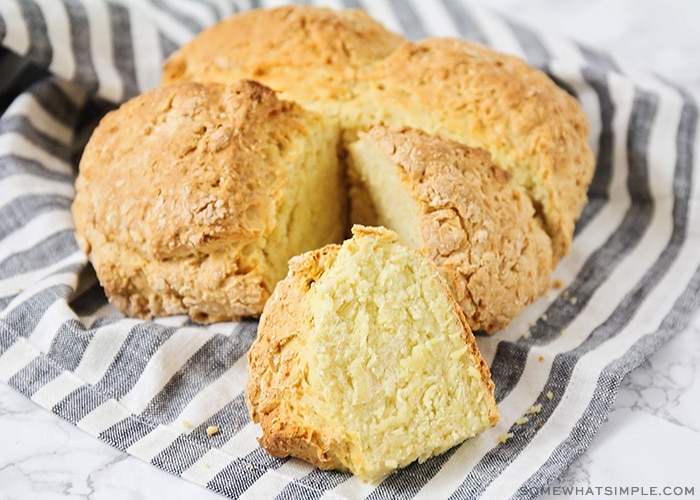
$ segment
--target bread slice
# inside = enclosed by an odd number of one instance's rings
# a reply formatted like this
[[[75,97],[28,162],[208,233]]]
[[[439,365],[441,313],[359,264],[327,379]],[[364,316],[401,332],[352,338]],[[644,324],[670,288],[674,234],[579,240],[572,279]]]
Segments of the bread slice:
[[[392,130],[384,126],[374,126],[356,142],[348,146],[350,170],[353,220],[365,225],[382,225],[396,232],[404,243],[421,251],[441,268],[473,330],[482,330],[492,333],[505,327],[527,305],[541,296],[550,286],[553,259],[550,241],[544,229],[537,223],[532,202],[523,191],[510,184],[511,174],[493,164],[487,151],[479,148],[470,148],[454,141],[441,139],[413,129]]]
[[[258,336],[249,353],[249,377],[244,394],[253,420],[262,426],[261,446],[275,457],[295,456],[322,468],[352,472],[364,481],[374,482],[415,461],[424,461],[482,432],[496,423],[498,416],[490,374],[461,311],[433,263],[399,242],[396,234],[386,229],[354,226],[352,238],[340,245],[330,245],[291,259],[289,275],[278,284],[261,317]]]
[[[243,80],[232,85],[183,83],[158,88],[134,98],[105,116],[93,134],[82,156],[73,209],[78,239],[91,260],[108,297],[127,315],[147,318],[162,315],[187,314],[200,323],[258,316],[276,283],[286,275],[289,257],[329,243],[342,241],[347,232],[344,175],[337,158],[338,123],[308,111],[294,103],[278,99],[273,91],[255,82]]]

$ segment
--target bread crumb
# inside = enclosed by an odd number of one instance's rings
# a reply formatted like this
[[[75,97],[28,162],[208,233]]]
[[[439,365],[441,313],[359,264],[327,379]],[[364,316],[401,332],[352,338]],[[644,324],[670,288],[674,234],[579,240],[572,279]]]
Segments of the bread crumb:
[[[569,332],[568,331],[566,328],[561,330],[561,335],[565,335]]]
[[[541,315],[540,319],[543,321],[547,321],[548,319],[548,315],[545,313]]]
[[[183,427],[187,429],[191,429],[193,427],[192,424],[187,421],[183,421],[182,423]]]
[[[207,427],[206,431],[209,436],[212,436],[218,433],[219,431],[219,427],[215,425],[212,425]]]
[[[527,410],[526,415],[530,415],[539,413],[541,411],[542,407],[542,405],[540,404],[535,404]]]
[[[538,359],[540,361],[538,362],[543,362],[544,360],[544,356],[540,355]]]
[[[562,288],[564,284],[563,280],[559,279],[556,279],[553,284],[553,288],[557,289],[561,289]]]
[[[554,395],[552,391],[548,391],[546,395],[546,397],[549,399],[547,400],[552,400]]]
[[[570,297],[569,300],[569,304],[572,305],[576,305],[578,301],[579,300],[575,297]]]
[[[530,330],[526,330],[522,335],[522,338],[526,338],[524,339],[530,338],[531,334]]]
[[[466,345],[460,349],[456,351],[453,351],[450,355],[451,359],[458,359],[465,354],[466,354],[467,350],[468,349]]]
[[[525,416],[523,416],[515,421],[515,424],[518,425],[522,425],[528,422],[529,420],[529,418]]]
[[[513,437],[514,434],[509,432],[510,433],[505,433],[500,436],[499,435],[498,442],[500,443],[504,443],[506,442]]]

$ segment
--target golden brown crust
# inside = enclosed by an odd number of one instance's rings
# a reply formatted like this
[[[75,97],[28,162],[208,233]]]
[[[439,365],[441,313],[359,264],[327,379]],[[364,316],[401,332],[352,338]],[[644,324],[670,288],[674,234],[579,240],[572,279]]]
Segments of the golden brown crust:
[[[308,387],[300,354],[305,351],[305,339],[302,327],[302,309],[303,297],[312,282],[317,279],[332,262],[340,247],[336,244],[323,247],[290,259],[288,276],[277,285],[260,318],[257,338],[248,353],[248,378],[245,389],[245,400],[253,421],[260,424],[264,434],[259,438],[259,443],[268,453],[279,458],[294,456],[324,469],[346,470],[340,458],[342,446],[336,437],[325,434],[309,425],[313,410],[302,407],[305,391]]]
[[[248,378],[245,389],[245,399],[253,422],[260,424],[263,433],[258,442],[271,455],[281,458],[290,456],[302,459],[320,468],[344,471],[351,471],[361,468],[362,456],[352,452],[351,437],[337,435],[327,429],[321,416],[316,415],[314,407],[307,406],[306,401],[315,394],[309,386],[307,360],[303,353],[308,352],[306,327],[303,323],[303,300],[310,287],[333,263],[340,249],[340,245],[329,245],[290,259],[288,276],[279,283],[265,308],[260,320],[257,337],[248,354]],[[443,292],[463,330],[463,339],[472,358],[476,361],[483,385],[490,425],[494,424],[500,419],[493,394],[494,386],[488,366],[481,356],[473,334],[460,307],[453,298],[446,282],[441,280]],[[381,227],[367,227],[355,225],[353,229],[353,239],[343,243],[351,245],[359,238],[374,238],[388,242],[397,242],[396,234]],[[434,268],[436,275],[438,271],[430,261],[425,261]]]
[[[387,30],[362,10],[352,9],[337,11],[327,8],[298,5],[266,9],[256,9],[230,17],[208,28],[198,35],[195,41],[184,46],[166,61],[163,73],[163,83],[188,80],[233,82],[241,78],[252,78],[269,86],[285,97],[307,104],[326,95],[335,99],[348,95],[353,90],[346,82],[353,80],[356,69],[385,57],[402,41],[402,37]]]
[[[413,129],[391,130],[383,126],[372,127],[367,135],[396,166],[401,180],[418,204],[425,254],[443,270],[472,329],[493,332],[505,327],[527,305],[541,296],[550,286],[552,267],[552,254],[550,240],[535,220],[531,200],[509,183],[511,175],[492,163],[488,152],[478,148],[470,148],[451,140],[444,140]]]
[[[310,117],[295,103],[278,100],[272,91],[255,82],[243,81],[231,86],[187,83],[157,88],[132,100],[105,116],[93,134],[81,160],[73,210],[78,237],[92,261],[109,298],[127,315],[145,317],[156,315],[189,314],[201,321],[227,320],[259,314],[271,288],[259,255],[251,250],[257,241],[265,238],[275,223],[275,206],[286,182],[284,169],[274,157],[294,138],[308,133],[305,126]]]
[[[469,41],[445,38],[429,38],[416,43],[406,42],[380,62],[363,70],[361,80],[368,88],[363,106],[381,107],[382,103],[394,103],[403,113],[394,110],[384,121],[395,127],[406,125],[456,140],[470,146],[482,147],[491,153],[494,162],[514,175],[513,182],[522,187],[535,203],[538,213],[552,239],[555,262],[569,252],[575,222],[586,202],[586,189],[593,175],[594,161],[588,143],[588,126],[586,117],[576,100],[559,87],[543,73],[519,59]]]

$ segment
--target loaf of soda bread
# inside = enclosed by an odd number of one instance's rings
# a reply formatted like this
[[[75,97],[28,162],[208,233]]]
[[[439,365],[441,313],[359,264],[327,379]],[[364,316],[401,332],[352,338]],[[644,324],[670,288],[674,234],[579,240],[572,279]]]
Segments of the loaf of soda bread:
[[[570,251],[575,223],[583,208],[594,167],[586,118],[578,102],[540,71],[513,57],[465,40],[439,38],[411,41],[391,32],[362,11],[297,5],[239,13],[208,28],[176,52],[163,66],[163,85],[108,115],[91,138],[82,161],[75,206],[77,232],[109,297],[127,314],[144,317],[186,313],[201,323],[259,315],[276,282],[285,275],[287,260],[298,253],[344,239],[352,223],[383,224],[403,237],[423,235],[406,243],[422,250],[440,266],[473,328],[492,333],[506,326],[523,308],[545,292],[557,262]],[[423,171],[420,162],[439,156],[420,183],[423,199],[406,182],[394,183],[392,192],[373,188],[367,173],[388,162],[407,172]],[[392,207],[409,197],[421,206],[424,218],[376,216],[376,206]],[[427,204],[426,192],[435,192]]]

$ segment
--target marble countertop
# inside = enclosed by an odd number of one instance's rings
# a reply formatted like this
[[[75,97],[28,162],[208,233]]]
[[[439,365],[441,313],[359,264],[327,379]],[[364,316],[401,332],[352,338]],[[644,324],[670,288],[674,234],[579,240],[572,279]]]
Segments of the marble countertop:
[[[624,380],[612,412],[588,449],[559,480],[555,485],[581,488],[615,486],[659,487],[694,486],[696,495],[700,493],[700,481],[693,469],[700,461],[700,315],[698,311],[687,328],[671,340]],[[0,383],[0,500],[19,499],[90,499],[94,500],[158,498],[179,499],[213,499],[222,497],[129,456],[91,437]],[[615,0],[478,0],[483,4],[500,11],[512,19],[544,31],[563,35],[603,50],[638,67],[651,70],[688,89],[700,100],[700,33],[696,25],[700,15],[700,3],[695,0]],[[550,498],[574,498],[558,489]]]

